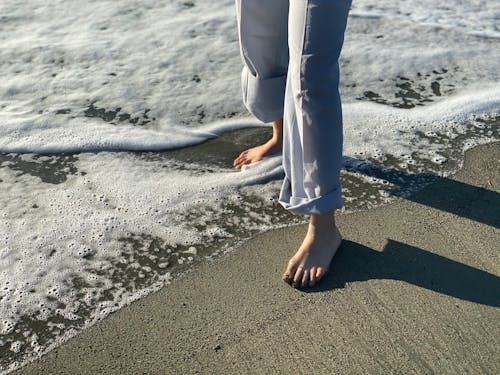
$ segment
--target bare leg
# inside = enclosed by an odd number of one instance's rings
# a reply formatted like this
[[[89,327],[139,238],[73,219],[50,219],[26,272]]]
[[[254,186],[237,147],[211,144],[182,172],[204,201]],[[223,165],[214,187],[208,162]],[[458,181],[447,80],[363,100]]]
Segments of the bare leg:
[[[283,280],[294,287],[312,287],[320,280],[329,269],[330,263],[341,243],[342,239],[341,235],[335,224],[334,211],[330,211],[324,214],[312,214],[310,220],[308,230],[304,240],[296,253],[290,260],[283,276]]]
[[[235,168],[239,169],[244,165],[256,162],[260,160],[264,157],[281,151],[283,143],[283,119],[278,119],[280,120],[273,121],[272,125],[273,129],[273,135],[271,139],[265,143],[256,147],[243,151],[235,160],[233,164]]]

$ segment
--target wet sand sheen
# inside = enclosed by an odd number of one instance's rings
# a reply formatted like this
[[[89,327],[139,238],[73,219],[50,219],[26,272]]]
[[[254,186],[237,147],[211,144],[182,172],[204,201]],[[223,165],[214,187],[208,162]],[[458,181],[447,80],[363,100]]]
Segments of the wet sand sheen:
[[[358,213],[339,215],[338,222],[346,240],[334,261],[333,270],[322,285],[309,293],[297,291],[282,283],[279,278],[287,258],[300,243],[306,227],[300,226],[275,230],[257,236],[229,255],[186,274],[171,285],[113,314],[40,360],[25,367],[18,373],[196,373],[346,373],[385,373],[389,371],[428,373],[498,373],[500,329],[497,323],[500,317],[500,263],[497,246],[500,240],[498,213],[494,212],[500,201],[500,142],[467,151],[463,169],[453,178],[443,178],[407,201]]]

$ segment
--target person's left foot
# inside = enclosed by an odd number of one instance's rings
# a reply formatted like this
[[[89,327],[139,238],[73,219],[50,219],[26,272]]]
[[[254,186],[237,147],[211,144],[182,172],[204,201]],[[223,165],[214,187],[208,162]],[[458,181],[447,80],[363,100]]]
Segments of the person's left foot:
[[[278,140],[273,137],[265,143],[256,147],[251,148],[242,152],[234,161],[233,166],[236,168],[241,169],[245,165],[249,164],[254,163],[261,160],[265,157],[276,153],[282,150],[282,140]]]
[[[321,228],[316,227],[310,224],[308,231],[302,244],[296,253],[290,260],[283,276],[284,281],[296,288],[312,287],[325,275],[329,268],[332,260],[342,241],[342,236],[335,225]]]

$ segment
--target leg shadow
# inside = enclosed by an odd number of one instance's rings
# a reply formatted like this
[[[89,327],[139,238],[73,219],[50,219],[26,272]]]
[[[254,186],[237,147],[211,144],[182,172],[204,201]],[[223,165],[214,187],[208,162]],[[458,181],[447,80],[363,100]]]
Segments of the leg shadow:
[[[381,252],[354,242],[344,240],[336,256],[331,270],[317,287],[307,290],[307,292],[316,292],[343,288],[346,283],[374,279],[386,279],[399,280],[443,294],[464,300],[500,308],[500,277],[495,275],[422,249],[391,240],[387,244]]]
[[[343,158],[343,167],[347,171],[385,180],[397,187],[391,190],[386,190],[390,195],[399,197],[467,218],[500,229],[500,194],[494,191],[446,178],[430,174],[412,174],[403,172],[396,169],[382,166],[348,157]],[[408,195],[408,191],[412,186],[427,185],[433,183],[431,191],[425,188],[416,194]]]

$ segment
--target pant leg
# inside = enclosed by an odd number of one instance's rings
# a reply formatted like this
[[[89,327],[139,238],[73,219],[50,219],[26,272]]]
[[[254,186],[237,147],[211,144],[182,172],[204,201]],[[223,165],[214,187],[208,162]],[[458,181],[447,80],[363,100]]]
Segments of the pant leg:
[[[339,61],[351,0],[290,0],[288,41],[290,57],[285,99],[283,161],[285,176],[279,198],[281,204],[289,211],[300,214],[324,213],[342,206],[340,176],[343,137],[341,101],[339,91]]]
[[[236,0],[237,16],[241,55],[245,65],[242,71],[242,81],[243,101],[249,112],[263,122],[270,122],[283,117],[286,80],[288,65],[288,53],[287,36],[289,0]]]

